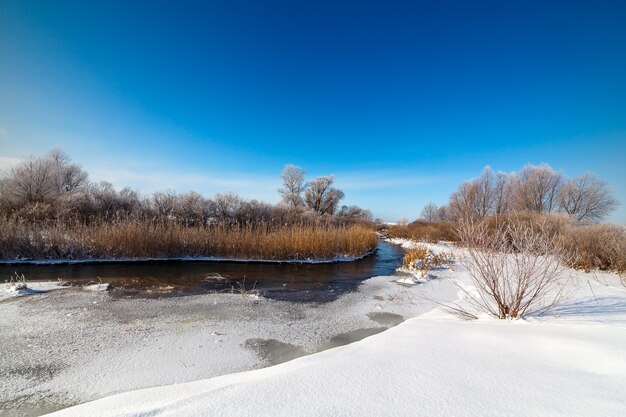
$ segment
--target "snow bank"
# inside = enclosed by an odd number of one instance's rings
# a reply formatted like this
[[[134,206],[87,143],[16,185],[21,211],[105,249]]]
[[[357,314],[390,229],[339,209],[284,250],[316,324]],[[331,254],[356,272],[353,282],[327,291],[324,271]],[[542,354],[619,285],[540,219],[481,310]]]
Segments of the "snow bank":
[[[13,282],[0,283],[0,301],[19,296],[46,293],[54,290],[67,289],[82,289],[86,291],[106,291],[110,290],[111,286],[109,283],[99,283],[77,287],[67,285],[60,281],[48,281],[44,282],[36,281],[22,282],[17,283]]]
[[[418,247],[425,247],[433,252],[433,253],[438,254],[443,252],[446,253],[452,252],[455,249],[452,243],[448,242],[444,242],[432,243],[417,241],[409,239],[399,238],[390,238],[386,240],[387,242],[398,245],[405,249],[410,249]]]
[[[23,283],[24,285],[17,286],[15,282],[0,283],[0,301],[9,298],[31,294],[44,293],[53,290],[65,288],[61,282],[56,282],[31,282]]]
[[[447,320],[426,315],[408,321],[383,333],[353,344],[299,359],[278,366],[190,383],[125,393],[57,412],[54,416],[295,416],[381,416],[385,415],[402,416],[616,416],[626,415],[626,354],[626,328],[616,328],[609,331],[600,326],[578,327],[553,324],[529,325],[524,322],[466,322]]]
[[[113,396],[57,412],[54,416],[254,416],[417,416],[626,416],[626,292],[614,280],[604,283],[588,274],[579,273],[573,283],[578,291],[577,296],[553,312],[524,321],[481,320],[468,322],[457,320],[439,310],[408,320],[394,328],[356,343],[304,357],[273,367],[222,376],[195,382],[134,391]],[[463,280],[463,272],[456,273]]]

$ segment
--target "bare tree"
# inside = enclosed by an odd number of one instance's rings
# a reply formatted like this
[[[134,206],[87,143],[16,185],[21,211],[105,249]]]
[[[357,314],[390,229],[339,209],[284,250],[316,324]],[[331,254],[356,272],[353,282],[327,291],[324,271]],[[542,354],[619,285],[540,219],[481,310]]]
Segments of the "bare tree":
[[[442,205],[438,207],[436,211],[435,216],[436,221],[442,221],[440,222],[450,221],[451,219],[449,207],[446,205]]]
[[[363,209],[355,205],[350,206],[342,205],[336,216],[340,219],[346,221],[351,222],[360,221],[371,222],[373,218],[371,211],[366,209]]]
[[[340,190],[332,187],[334,183],[334,178],[331,174],[331,176],[318,177],[317,179],[308,183],[305,192],[305,202],[307,206],[315,212],[321,215],[325,214],[334,215],[339,203],[344,197],[344,193]]]
[[[55,167],[52,161],[48,158],[43,158],[31,156],[9,170],[7,179],[4,188],[4,192],[10,197],[15,199],[19,202],[24,204],[29,203],[39,203],[47,201],[56,196],[57,187],[55,175]]]
[[[511,210],[512,200],[512,194],[513,190],[510,176],[502,172],[498,172],[495,182],[493,194],[493,214],[498,215],[507,213]]]
[[[159,220],[166,221],[174,218],[177,207],[177,196],[175,192],[170,190],[166,191],[155,192],[152,196],[152,204],[154,208],[156,214]]]
[[[282,197],[284,203],[293,208],[305,205],[302,196],[302,194],[305,189],[304,177],[305,173],[301,167],[289,164],[285,166],[280,176],[282,181],[283,187],[278,190]]]
[[[217,220],[222,223],[230,223],[234,221],[240,208],[242,202],[240,198],[237,194],[230,192],[222,194],[218,193],[215,198],[215,207],[214,205],[215,212],[214,214]]]
[[[517,210],[522,211],[528,211],[538,213],[549,213],[556,209],[559,192],[563,184],[563,175],[555,171],[548,164],[542,164],[538,166],[530,165],[525,166],[519,173],[513,177],[514,190],[513,195],[515,205]]]
[[[483,170],[480,177],[476,181],[475,189],[474,210],[478,218],[484,218],[492,213],[492,211],[494,204],[494,192],[496,184],[496,178],[490,166],[486,166]]]
[[[586,173],[578,177],[567,181],[561,189],[558,197],[560,209],[574,218],[578,221],[598,221],[603,219],[618,206],[619,202],[614,198],[606,182],[595,175],[591,173]]]
[[[485,222],[462,221],[457,232],[463,245],[467,247],[466,254],[462,260],[478,293],[470,292],[459,286],[471,306],[477,310],[500,319],[513,319],[544,311],[559,304],[563,295],[562,275],[564,268],[560,261],[566,257],[563,248],[541,224],[525,224],[521,222],[506,222],[500,225],[494,230],[490,230]]]
[[[450,196],[449,205],[452,217],[456,219],[470,219],[478,217],[478,214],[476,208],[477,204],[478,186],[476,179],[471,181],[467,181],[461,184],[457,190]]]
[[[437,213],[438,207],[432,202],[428,202],[423,208],[419,217],[423,220],[427,222],[432,222],[436,221],[437,217]]]

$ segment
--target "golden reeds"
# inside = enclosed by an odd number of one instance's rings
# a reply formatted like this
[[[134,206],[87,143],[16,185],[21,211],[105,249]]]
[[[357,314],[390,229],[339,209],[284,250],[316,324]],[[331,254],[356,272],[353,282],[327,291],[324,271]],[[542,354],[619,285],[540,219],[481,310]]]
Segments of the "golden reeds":
[[[222,258],[282,260],[304,260],[308,259],[325,260],[343,256],[361,256],[374,249],[377,243],[377,236],[372,229],[359,225],[349,226],[299,225],[279,227],[261,226],[222,226],[190,227],[173,223],[156,223],[133,221],[123,221],[90,225],[79,224],[71,225],[57,223],[43,226],[35,226],[8,220],[0,220],[0,260],[12,260],[22,258],[38,260],[61,259],[158,258],[213,257]]]

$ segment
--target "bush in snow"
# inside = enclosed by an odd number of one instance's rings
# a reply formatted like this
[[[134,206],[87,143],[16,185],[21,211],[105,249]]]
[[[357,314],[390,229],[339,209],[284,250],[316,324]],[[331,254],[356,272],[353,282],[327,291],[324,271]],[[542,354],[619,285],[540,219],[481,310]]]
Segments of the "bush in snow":
[[[418,271],[426,271],[437,268],[446,268],[450,266],[453,261],[451,254],[436,254],[424,246],[417,246],[417,247],[409,249],[405,252],[402,269]]]
[[[534,224],[530,225],[518,222],[505,222],[492,231],[485,222],[464,221],[459,224],[458,234],[466,249],[463,259],[477,292],[460,287],[471,305],[478,310],[500,319],[512,319],[543,311],[559,304],[563,294],[563,284],[562,280],[564,267],[560,261],[568,258],[561,242],[545,229],[542,224]]]

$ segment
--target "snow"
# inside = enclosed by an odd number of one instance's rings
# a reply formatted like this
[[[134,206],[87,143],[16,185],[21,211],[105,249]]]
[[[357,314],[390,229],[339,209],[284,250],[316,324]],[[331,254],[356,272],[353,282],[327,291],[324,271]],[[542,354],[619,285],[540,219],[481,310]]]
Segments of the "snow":
[[[23,409],[35,406],[48,412],[127,391],[199,380],[267,366],[276,363],[272,351],[269,355],[251,348],[248,342],[255,339],[271,341],[265,349],[272,349],[272,340],[300,355],[313,353],[367,336],[434,308],[435,304],[421,297],[425,295],[439,299],[455,298],[455,288],[445,280],[433,280],[420,285],[402,286],[394,282],[395,276],[382,276],[369,279],[361,284],[356,291],[344,294],[330,303],[295,303],[264,298],[258,302],[241,294],[216,293],[157,299],[133,298],[120,298],[107,291],[85,291],[78,287],[66,287],[62,290],[13,298],[0,304],[0,348],[22,353],[18,355],[0,355],[0,373],[4,388],[0,392],[0,402],[21,416]]]
[[[0,283],[0,301],[18,296],[43,293],[59,289],[66,288],[61,281],[51,282],[28,282],[24,283],[20,282],[12,282]]]
[[[354,343],[300,358],[272,367],[220,376],[208,379],[122,393],[57,412],[54,416],[253,416],[417,416],[626,416],[626,291],[615,274],[590,274],[569,270],[571,295],[563,305],[544,314],[517,321],[502,321],[483,317],[475,321],[463,321],[435,308],[383,332]],[[460,266],[453,271],[444,271],[437,281],[451,279],[468,286],[470,281],[466,271]],[[451,250],[448,244],[430,245],[436,250]],[[462,305],[464,301],[460,295],[456,302]]]
[[[65,289],[76,288],[67,285],[61,281],[36,281],[30,282],[10,282],[0,283],[0,301],[19,296],[47,293],[51,291]],[[95,283],[78,287],[86,291],[108,291],[112,286],[108,283]]]
[[[360,255],[340,255],[327,259],[317,259],[313,258],[299,259],[254,259],[223,257],[157,257],[127,258],[123,257],[117,258],[72,259],[49,259],[41,260],[24,258],[8,260],[0,260],[0,264],[13,265],[25,264],[42,265],[77,264],[104,263],[170,262],[227,262],[250,263],[272,263],[315,264],[319,264],[343,262],[351,262],[362,259],[373,254],[376,251],[372,250]]]
[[[88,291],[107,291],[111,289],[111,284],[107,283],[95,283],[97,284],[85,285],[81,289]]]

